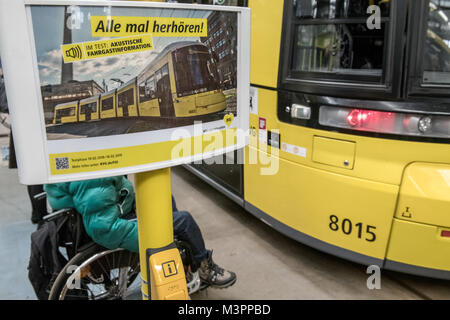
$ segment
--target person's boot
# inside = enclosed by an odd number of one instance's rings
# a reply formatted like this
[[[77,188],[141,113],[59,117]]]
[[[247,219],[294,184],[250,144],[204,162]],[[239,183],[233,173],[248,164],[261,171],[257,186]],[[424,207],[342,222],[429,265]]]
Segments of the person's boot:
[[[212,251],[208,251],[208,255],[206,259],[202,261],[198,270],[199,271],[199,275],[203,283],[209,285],[213,287],[221,288],[225,288],[233,285],[236,281],[236,274],[233,272],[225,270],[217,265],[212,259]]]

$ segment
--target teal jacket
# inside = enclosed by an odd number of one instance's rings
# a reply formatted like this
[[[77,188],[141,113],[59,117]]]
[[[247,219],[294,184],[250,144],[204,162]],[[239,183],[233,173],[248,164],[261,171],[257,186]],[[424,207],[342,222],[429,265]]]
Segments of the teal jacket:
[[[122,248],[135,252],[139,252],[138,240],[137,221],[129,221],[121,218],[132,210],[135,197],[133,188],[130,182],[123,176],[114,177],[90,180],[45,185],[44,189],[47,193],[47,197],[51,207],[55,210],[66,208],[74,208],[81,214],[86,231],[93,241],[109,249]]]

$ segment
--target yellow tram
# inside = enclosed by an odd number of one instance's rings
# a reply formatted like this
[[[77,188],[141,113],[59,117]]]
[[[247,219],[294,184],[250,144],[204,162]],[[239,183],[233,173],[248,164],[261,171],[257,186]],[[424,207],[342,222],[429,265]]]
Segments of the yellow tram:
[[[82,100],[56,105],[54,115],[53,124],[78,122],[129,117],[160,117],[169,118],[176,117],[180,118],[200,116],[222,111],[226,109],[226,99],[219,85],[217,67],[206,46],[199,42],[183,41],[170,44],[149,63],[139,75],[116,89]]]
[[[78,110],[79,102],[77,101],[71,101],[73,102],[62,103],[64,104],[59,104],[55,107],[53,124],[77,122],[78,120]]]
[[[248,0],[251,10],[251,83],[257,106],[250,115],[251,138],[245,155],[255,151],[279,163],[275,174],[260,174],[267,164],[252,164],[246,159],[245,164],[189,165],[189,169],[237,202],[254,215],[289,237],[323,251],[356,262],[408,273],[450,280],[450,27],[450,6],[448,1],[430,0],[351,0],[321,1],[295,0],[274,1],[262,0]]]
[[[98,96],[95,96],[80,100],[78,105],[79,109],[78,120],[83,122],[85,121],[98,120],[100,119],[98,102]]]

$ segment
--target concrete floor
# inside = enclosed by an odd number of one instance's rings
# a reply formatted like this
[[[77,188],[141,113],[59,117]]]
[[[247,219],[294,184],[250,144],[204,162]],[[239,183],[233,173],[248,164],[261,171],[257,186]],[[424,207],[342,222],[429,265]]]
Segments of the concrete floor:
[[[410,276],[382,270],[381,277],[381,290],[369,290],[366,285],[367,277],[364,267],[335,257],[310,248],[292,240],[275,231],[205,183],[179,166],[172,170],[172,185],[179,209],[190,211],[197,221],[203,233],[207,247],[214,250],[214,260],[220,265],[237,273],[238,280],[234,286],[226,289],[209,289],[194,295],[192,299],[435,299],[450,299],[450,282]],[[27,267],[29,256],[30,234],[36,227],[30,223],[30,206],[25,186],[19,185],[16,171],[0,167],[0,262],[0,299],[36,299],[27,277]],[[140,298],[138,288],[129,298]]]
[[[30,234],[37,228],[30,223],[31,212],[31,207],[27,192],[26,187],[18,183],[17,170],[8,169],[4,167],[0,167],[0,272],[0,300],[9,299],[35,299],[35,294],[28,280],[27,269],[30,251]]]

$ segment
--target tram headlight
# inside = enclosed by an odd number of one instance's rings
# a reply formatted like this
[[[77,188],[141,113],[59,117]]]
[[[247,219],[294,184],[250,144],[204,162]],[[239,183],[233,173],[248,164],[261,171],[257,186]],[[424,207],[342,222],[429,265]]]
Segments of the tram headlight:
[[[423,133],[425,133],[431,130],[432,126],[432,121],[430,117],[426,116],[421,118],[420,117],[418,124],[418,130]]]
[[[321,106],[319,114],[319,123],[324,126],[342,128],[362,131],[382,133],[402,135],[430,137],[445,138],[450,138],[450,116],[436,115],[426,115],[395,112],[391,112],[362,109],[356,109],[343,107]]]

